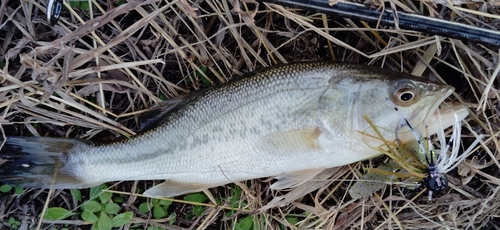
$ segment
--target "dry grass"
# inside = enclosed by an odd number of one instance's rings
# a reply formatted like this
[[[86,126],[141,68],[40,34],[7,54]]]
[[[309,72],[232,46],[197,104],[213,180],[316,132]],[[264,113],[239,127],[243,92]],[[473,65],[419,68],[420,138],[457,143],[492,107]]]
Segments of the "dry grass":
[[[448,175],[452,187],[428,202],[427,192],[390,185],[367,199],[352,200],[346,191],[359,176],[362,167],[379,163],[380,159],[330,170],[320,176],[323,180],[311,181],[289,193],[268,190],[269,181],[251,181],[240,184],[242,205],[233,215],[226,217],[227,205],[214,206],[214,199],[203,205],[208,207],[200,217],[192,219],[184,218],[193,205],[176,199],[169,210],[178,215],[174,224],[167,218],[159,220],[137,212],[141,196],[132,192],[137,187],[144,187],[145,183],[126,182],[115,184],[109,190],[125,197],[122,208],[137,213],[132,221],[144,227],[153,226],[171,229],[192,228],[228,228],[234,225],[232,220],[253,216],[255,229],[273,229],[283,227],[298,229],[341,229],[345,228],[368,229],[415,229],[446,228],[455,229],[500,228],[500,223],[494,219],[500,215],[499,142],[499,49],[407,31],[381,27],[371,24],[290,9],[275,5],[243,1],[232,4],[223,0],[189,2],[152,0],[134,1],[115,7],[112,2],[92,1],[92,11],[73,8],[65,2],[64,15],[55,27],[49,27],[45,21],[45,1],[2,1],[0,8],[0,81],[0,105],[2,134],[19,136],[36,135],[111,141],[122,136],[132,136],[137,127],[137,115],[166,98],[225,82],[235,76],[265,66],[304,60],[329,60],[364,63],[430,77],[455,86],[457,90],[451,99],[467,105],[473,111],[464,126],[463,142],[466,147],[478,133],[487,136],[468,159]],[[88,228],[89,224],[76,217],[54,222],[40,222],[39,216],[47,206],[76,209],[80,204],[73,200],[67,190],[52,192],[28,189],[21,195],[3,195],[0,207],[0,228],[7,228],[7,220],[12,217],[21,222],[21,228],[34,229],[40,223],[42,229],[60,228],[66,223],[72,228]],[[476,20],[498,26],[498,11],[487,3],[466,5],[445,10],[429,1],[413,2],[418,9],[447,17],[458,17],[473,25]],[[209,190],[215,198],[231,196],[229,186]],[[278,196],[284,199],[271,201]]]

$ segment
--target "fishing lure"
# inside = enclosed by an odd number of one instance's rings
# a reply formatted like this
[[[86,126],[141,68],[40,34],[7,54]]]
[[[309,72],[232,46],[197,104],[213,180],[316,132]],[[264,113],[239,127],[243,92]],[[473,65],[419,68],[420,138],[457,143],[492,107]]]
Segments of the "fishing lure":
[[[54,26],[58,21],[61,15],[63,2],[65,0],[49,0],[46,13],[47,18],[47,22],[48,22],[50,26]]]
[[[360,198],[371,194],[383,188],[385,184],[380,181],[393,181],[397,178],[408,178],[408,180],[420,181],[419,186],[425,186],[429,191],[429,201],[432,197],[433,192],[440,191],[448,187],[448,181],[444,175],[459,165],[458,164],[464,160],[483,137],[481,134],[461,155],[459,155],[461,132],[461,122],[454,113],[454,122],[450,139],[447,142],[440,116],[438,116],[437,127],[438,130],[437,135],[440,145],[440,149],[434,149],[430,137],[427,137],[427,143],[420,133],[416,131],[405,117],[401,115],[401,124],[395,129],[396,143],[387,143],[380,134],[379,136],[385,143],[385,149],[379,146],[379,149],[391,158],[393,162],[375,169],[368,169],[368,173],[364,175],[364,180],[356,182],[349,191],[352,198]],[[399,131],[405,126],[408,127],[416,140],[406,143],[401,143],[398,138]],[[367,121],[378,134],[379,133],[368,117],[364,117]],[[387,101],[395,111],[399,113],[398,108],[388,100]],[[397,165],[404,169],[407,173],[402,173],[398,172]],[[451,148],[451,154],[448,153]]]

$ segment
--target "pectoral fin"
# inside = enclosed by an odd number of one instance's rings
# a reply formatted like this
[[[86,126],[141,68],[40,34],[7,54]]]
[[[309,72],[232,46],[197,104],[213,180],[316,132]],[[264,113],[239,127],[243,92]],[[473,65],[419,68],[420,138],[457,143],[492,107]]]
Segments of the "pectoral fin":
[[[311,179],[318,174],[324,170],[324,168],[320,168],[316,169],[310,169],[292,172],[283,174],[276,177],[279,180],[270,186],[271,189],[281,190],[283,189],[292,188],[297,186]]]
[[[184,194],[201,191],[208,188],[216,186],[217,185],[213,185],[194,183],[186,183],[170,180],[166,181],[153,187],[144,192],[144,195],[150,197],[172,197]]]

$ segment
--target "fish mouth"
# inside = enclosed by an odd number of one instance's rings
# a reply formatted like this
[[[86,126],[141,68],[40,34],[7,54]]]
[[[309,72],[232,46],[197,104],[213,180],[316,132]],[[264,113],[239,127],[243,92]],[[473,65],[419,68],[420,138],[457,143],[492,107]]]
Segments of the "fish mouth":
[[[450,96],[454,91],[454,87],[450,86],[446,86],[440,90],[439,94],[441,94],[441,96],[436,98],[433,102],[431,107],[429,108],[428,113],[425,117],[423,121],[423,127],[431,125],[429,124],[430,120],[436,120],[441,114],[443,115],[447,115],[452,116],[450,115],[454,114],[454,109],[451,107],[444,109],[439,109],[439,107],[443,104],[444,100]],[[447,127],[442,127],[444,128],[449,127],[449,126],[445,126]],[[452,125],[454,123],[451,123],[450,126]],[[429,133],[431,134],[429,135],[433,134],[435,133]]]
[[[453,125],[458,121],[465,119],[469,114],[469,110],[466,106],[462,105],[442,105],[440,109],[436,110],[434,114],[430,118],[427,122],[427,127],[426,132],[430,135],[440,132],[445,129]]]
[[[423,126],[419,127],[419,131],[423,134],[432,135],[445,129],[453,125],[458,121],[465,119],[469,115],[469,110],[466,106],[462,105],[449,105],[444,103],[444,100],[450,96],[454,92],[454,88],[451,86],[447,86],[441,90],[442,96],[437,98],[436,99],[429,110],[428,116],[424,119]]]
[[[450,105],[444,104],[444,100],[450,96],[454,91],[454,87],[450,86],[446,86],[437,92],[440,96],[435,98],[431,105],[428,111],[420,125],[418,125],[410,120],[410,123],[415,125],[416,131],[422,134],[432,135],[455,124],[456,121],[460,121],[464,119],[468,116],[469,112],[468,107],[461,105]],[[414,140],[415,136],[408,132],[406,132],[400,135],[400,140],[404,142]]]

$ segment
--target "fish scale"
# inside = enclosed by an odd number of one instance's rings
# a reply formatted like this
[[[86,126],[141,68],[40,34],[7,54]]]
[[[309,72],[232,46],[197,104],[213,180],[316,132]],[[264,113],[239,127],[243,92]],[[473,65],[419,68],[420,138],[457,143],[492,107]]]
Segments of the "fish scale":
[[[165,182],[145,192],[147,196],[173,196],[239,181],[276,175],[279,180],[271,188],[281,189],[295,186],[312,177],[324,169],[344,165],[382,154],[374,147],[383,144],[364,120],[362,115],[368,115],[382,132],[386,140],[394,140],[394,132],[400,121],[398,115],[389,112],[384,100],[389,99],[399,106],[401,113],[409,118],[416,128],[430,118],[441,102],[453,92],[453,87],[430,82],[424,79],[365,65],[322,62],[306,62],[277,66],[250,73],[239,79],[199,93],[193,98],[185,97],[188,101],[173,109],[161,119],[159,126],[135,137],[119,142],[101,145],[94,145],[67,139],[32,137],[32,145],[21,144],[22,137],[8,138],[6,143],[12,156],[2,166],[0,179],[8,183],[31,187],[77,188],[94,186],[109,181],[166,179]],[[52,146],[69,142],[65,148],[47,150],[46,145]],[[15,164],[23,160],[31,162],[27,167],[19,167]],[[43,168],[44,175],[32,173],[33,167]],[[405,130],[401,130],[400,139],[405,140]],[[54,170],[59,170],[56,179],[52,177]],[[409,92],[414,96],[405,102]],[[7,156],[2,148],[0,157]],[[47,157],[51,162],[43,161]]]

